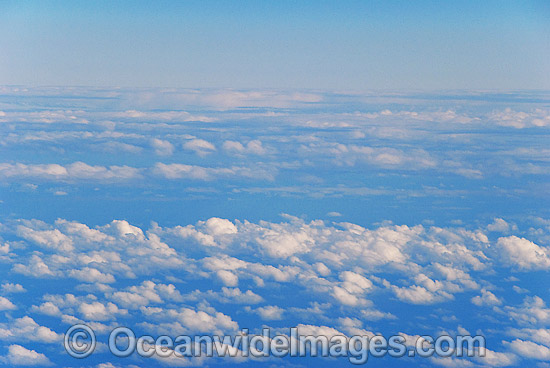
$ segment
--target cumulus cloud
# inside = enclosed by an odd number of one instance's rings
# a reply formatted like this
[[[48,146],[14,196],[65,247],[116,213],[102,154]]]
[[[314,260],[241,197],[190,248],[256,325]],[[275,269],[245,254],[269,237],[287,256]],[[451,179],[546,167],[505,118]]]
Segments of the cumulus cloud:
[[[238,276],[233,273],[233,272],[226,270],[218,270],[216,273],[217,277],[227,286],[237,286],[238,284]]]
[[[495,218],[493,223],[492,223],[487,226],[487,230],[495,232],[507,233],[511,230],[516,230],[517,232],[517,226],[508,224],[504,219],[500,218]]]
[[[36,230],[26,226],[21,225],[17,227],[17,235],[40,246],[56,249],[62,251],[69,251],[73,250],[72,240],[64,234],[57,229],[49,230]]]
[[[243,292],[238,288],[233,288],[223,287],[220,294],[215,294],[217,297],[217,299],[223,302],[228,302],[246,304],[256,304],[262,302],[263,298],[259,295],[255,294],[253,291],[249,290]]]
[[[524,238],[520,238],[516,236],[511,236],[509,237],[503,237],[498,239],[497,246],[504,261],[522,270],[543,269],[550,269],[550,250],[546,247],[542,247]]]
[[[267,151],[260,140],[252,140],[248,142],[244,145],[237,141],[232,141],[228,140],[223,142],[222,148],[226,151],[233,154],[239,154],[246,155],[250,154],[259,155],[263,155],[267,153]]]
[[[90,303],[83,303],[79,305],[78,309],[83,318],[87,320],[98,321],[115,320],[117,315],[123,315],[128,314],[126,310],[118,308],[115,304],[110,302],[105,304],[100,302],[92,302]]]
[[[173,154],[174,148],[172,144],[169,141],[163,140],[156,138],[151,138],[150,143],[155,152],[156,155],[163,156],[169,156]]]
[[[0,163],[0,173],[3,178],[33,178],[47,180],[69,181],[80,180],[105,181],[110,181],[127,180],[137,178],[141,176],[140,169],[127,166],[111,166],[107,167],[101,166],[92,166],[82,162],[77,162],[64,166],[57,164],[26,164],[18,163],[14,164],[4,163]]]
[[[86,267],[80,270],[72,270],[69,272],[69,276],[73,277],[81,281],[91,283],[111,283],[115,282],[115,278],[110,274],[105,274],[94,268]]]
[[[58,334],[47,327],[40,325],[29,316],[25,316],[6,323],[0,323],[0,339],[7,341],[31,341],[47,343],[55,343],[60,341],[63,335]]]
[[[399,299],[413,304],[432,304],[443,299],[441,296],[439,296],[423,287],[421,286],[416,285],[405,288],[403,287],[392,286],[392,290]],[[451,297],[451,294],[445,294],[446,297]]]
[[[520,339],[516,339],[510,342],[505,342],[506,346],[515,353],[525,358],[534,359],[539,360],[550,361],[550,348],[530,341],[525,341]]]
[[[546,302],[541,298],[537,296],[532,297],[525,297],[522,304],[519,306],[504,306],[502,312],[506,314],[511,318],[522,324],[529,324],[537,326],[545,326],[550,324],[550,308],[546,307]]]
[[[156,163],[152,171],[156,175],[169,179],[182,179],[203,180],[210,181],[219,178],[246,178],[264,180],[273,180],[276,170],[269,170],[257,167],[257,168],[238,167],[236,166],[224,168],[212,168],[193,165],[181,164],[170,164]]]
[[[6,293],[21,293],[26,292],[26,290],[21,284],[11,283],[3,283],[1,286],[3,292]]]
[[[533,127],[541,127],[550,126],[550,112],[542,109],[535,109],[529,112],[521,111],[515,111],[510,108],[499,111],[495,111],[488,117],[498,125],[508,127],[512,127],[518,129]]]
[[[26,366],[32,366],[36,365],[41,366],[48,366],[53,365],[51,362],[44,354],[36,352],[35,350],[30,350],[20,345],[15,344],[8,346],[8,354],[2,358],[10,364],[17,366],[21,365]]]
[[[113,113],[111,113],[111,117],[122,118],[129,118],[138,120],[175,121],[173,122],[184,121],[193,121],[212,122],[216,120],[215,118],[204,116],[197,115],[193,115],[187,112],[183,111],[167,111],[159,112],[147,111],[129,110]]]
[[[0,296],[0,311],[13,310],[17,308],[10,300],[4,297]]]
[[[153,223],[149,229],[136,226],[124,220],[114,220],[106,225],[93,227],[59,218],[53,225],[34,220],[7,222],[0,230],[39,247],[45,253],[35,252],[29,257],[21,245],[14,248],[13,270],[28,276],[70,277],[82,282],[75,291],[91,293],[87,295],[48,295],[30,310],[71,324],[81,321],[94,324],[102,331],[122,318],[141,318],[146,331],[184,333],[192,331],[233,331],[238,329],[237,315],[221,313],[209,305],[238,305],[266,321],[283,321],[296,317],[330,321],[331,311],[343,318],[342,311],[352,311],[359,318],[373,323],[400,318],[395,314],[382,311],[378,305],[381,295],[393,294],[395,303],[432,305],[452,300],[457,293],[476,292],[467,296],[475,305],[492,307],[497,314],[508,316],[521,325],[532,328],[548,322],[549,311],[541,297],[528,298],[519,306],[506,306],[482,277],[490,271],[488,265],[513,268],[518,266],[494,250],[503,239],[522,240],[513,236],[499,239],[494,246],[481,229],[446,228],[381,224],[371,229],[352,223],[329,223],[319,220],[306,221],[286,214],[281,222],[231,220],[215,217],[184,226],[163,227]],[[273,303],[281,287],[300,290],[309,307]],[[179,291],[190,286],[171,276],[189,275],[201,281],[190,291]],[[363,332],[361,324],[347,324],[345,331]],[[165,278],[175,284],[160,282]]]
[[[152,304],[162,304],[166,302],[182,301],[182,296],[173,284],[166,284],[156,283],[147,279],[137,286],[131,286],[125,291],[117,291],[112,294],[112,300],[126,308],[135,309]]]
[[[277,306],[264,306],[266,307],[261,307],[256,309],[255,311],[262,319],[267,321],[280,320],[283,318],[283,314],[284,310],[281,308]]]
[[[13,266],[13,272],[20,273],[25,275],[37,277],[54,276],[55,274],[43,260],[38,255],[34,254],[29,258],[28,264],[24,264],[18,263]]]
[[[501,305],[503,301],[490,291],[485,289],[481,289],[481,295],[476,296],[471,299],[472,303],[478,306],[488,306]]]
[[[238,328],[238,324],[229,316],[217,311],[211,307],[204,310],[197,310],[190,308],[184,307],[177,309],[169,309],[146,307],[142,307],[141,310],[144,315],[152,319],[157,324],[144,324],[145,327],[164,333],[180,333],[185,334],[202,332],[222,335],[226,332],[235,332]]]
[[[211,143],[205,140],[201,139],[193,139],[188,141],[183,144],[183,148],[189,150],[193,151],[200,156],[204,156],[215,151],[216,151],[216,147]]]

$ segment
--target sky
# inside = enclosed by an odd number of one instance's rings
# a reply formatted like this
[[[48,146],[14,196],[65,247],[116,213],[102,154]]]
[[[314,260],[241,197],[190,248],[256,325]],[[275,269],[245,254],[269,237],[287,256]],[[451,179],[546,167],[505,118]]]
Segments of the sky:
[[[274,1],[159,1],[154,3],[142,1],[0,1],[0,48],[5,56],[0,59],[0,84],[92,86],[215,88],[300,88],[362,91],[374,89],[544,89],[550,87],[550,26],[547,20],[550,16],[550,5],[545,1],[416,1]]]
[[[402,339],[406,357],[369,357],[365,365],[376,367],[550,367],[550,118],[548,5],[544,2],[285,2],[0,2],[0,367],[41,366],[110,368],[163,367],[354,367],[349,357],[184,357],[155,355],[118,357],[110,352],[109,335],[123,325],[139,336],[217,336],[258,335],[267,327],[273,336],[289,338],[292,327],[302,335]],[[485,338],[485,349],[467,348],[471,356],[411,356],[417,346],[434,347],[425,337],[449,339],[475,335]],[[71,326],[84,324],[93,330],[98,344],[88,357],[76,359],[67,350]]]

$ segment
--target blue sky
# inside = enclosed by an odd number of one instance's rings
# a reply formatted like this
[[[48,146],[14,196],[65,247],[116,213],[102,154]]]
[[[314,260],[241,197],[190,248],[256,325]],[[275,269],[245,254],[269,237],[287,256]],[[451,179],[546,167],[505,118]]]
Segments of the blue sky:
[[[410,349],[423,336],[483,335],[487,341],[486,357],[372,358],[366,364],[376,367],[550,367],[550,83],[548,5],[544,2],[286,2],[0,2],[0,355],[0,366],[45,366],[119,368],[170,366],[270,367],[351,366],[347,358],[185,359],[114,357],[107,349],[108,333],[117,326],[131,327],[138,335],[235,334],[245,328],[257,335],[265,326],[282,335],[294,326],[307,335],[402,335]],[[77,322],[93,327],[99,343],[95,353],[80,361],[69,356],[63,348],[64,333]]]
[[[250,1],[122,2],[51,1],[37,2],[1,1],[0,46],[9,56],[0,60],[0,83],[5,84],[167,87],[292,88],[324,88],[344,90],[395,89],[442,89],[465,88],[488,89],[545,89],[550,85],[548,3],[544,1],[462,1],[450,2],[428,1],[378,1],[300,2],[288,1],[262,2]]]

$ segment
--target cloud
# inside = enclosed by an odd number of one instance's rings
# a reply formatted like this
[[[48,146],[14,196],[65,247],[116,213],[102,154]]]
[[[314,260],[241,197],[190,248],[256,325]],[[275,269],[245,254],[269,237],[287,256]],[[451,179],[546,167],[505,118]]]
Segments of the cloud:
[[[26,290],[21,284],[11,283],[3,283],[1,286],[3,292],[6,293],[21,293],[26,292]]]
[[[65,323],[88,322],[103,330],[122,319],[140,318],[144,329],[157,332],[228,331],[237,329],[239,315],[216,310],[211,305],[233,304],[237,310],[247,310],[266,321],[284,321],[299,318],[328,321],[335,316],[346,318],[346,310],[371,323],[402,318],[396,314],[380,311],[380,298],[393,294],[396,305],[410,304],[433,305],[455,299],[455,294],[478,290],[475,294],[466,296],[476,305],[493,307],[496,315],[507,316],[521,325],[532,327],[549,323],[550,314],[542,298],[526,298],[521,306],[508,306],[489,289],[490,283],[482,278],[492,269],[517,267],[495,247],[483,231],[487,228],[472,229],[395,225],[386,222],[370,229],[350,222],[330,223],[284,215],[282,222],[231,220],[215,217],[183,226],[161,227],[153,222],[149,229],[136,226],[124,220],[114,220],[106,225],[93,227],[78,222],[59,219],[52,224],[34,220],[12,220],[0,227],[13,244],[13,271],[32,276],[41,275],[60,278],[75,278],[82,282],[75,291],[89,293],[82,295],[47,295],[31,311],[59,319]],[[274,303],[279,292],[287,289],[300,291],[310,307],[305,308],[288,303]],[[174,275],[199,281],[189,292],[179,293],[190,285],[174,279]],[[44,252],[27,253],[19,239],[34,244]],[[354,324],[344,330],[358,332],[362,326]],[[162,279],[170,279],[174,284],[162,283]],[[522,239],[511,236],[502,239]]]
[[[121,118],[127,118],[139,120],[144,121],[144,120],[163,121],[172,121],[176,122],[181,121],[188,122],[186,121],[191,121],[212,122],[217,120],[215,118],[197,115],[193,115],[187,112],[183,111],[173,111],[155,112],[149,111],[127,110],[128,111],[121,112],[109,113],[110,117]]]
[[[513,328],[508,330],[508,334],[512,336],[521,338],[522,339],[528,340],[542,344],[550,347],[550,329],[545,329],[541,328],[537,329],[531,328],[525,328],[519,329]]]
[[[162,140],[157,138],[153,138],[149,141],[151,145],[155,151],[155,154],[161,156],[169,156],[173,154],[174,148],[172,144],[168,141]]]
[[[54,276],[55,274],[43,260],[37,255],[35,254],[30,257],[28,264],[22,264],[18,263],[13,266],[13,272],[19,273],[30,276],[39,277],[37,278],[48,276]]]
[[[32,341],[46,343],[56,343],[62,340],[62,335],[58,334],[47,327],[41,326],[28,316],[23,316],[25,317],[18,318],[7,323],[0,323],[0,339],[7,341]]]
[[[414,285],[407,288],[392,286],[392,290],[395,294],[400,300],[414,304],[432,304],[441,301],[445,299],[452,299],[452,295],[447,293],[439,294],[432,292],[421,286]]]
[[[504,306],[501,312],[504,313],[514,320],[522,324],[529,324],[537,326],[543,326],[550,325],[550,308],[547,308],[545,301],[541,298],[537,296],[532,297],[526,297],[523,301],[522,305],[516,307],[512,306]]]
[[[40,246],[48,248],[55,249],[62,251],[70,251],[74,249],[73,244],[71,239],[57,229],[49,230],[35,230],[29,227],[23,225],[17,226],[17,235]]]
[[[491,292],[485,289],[481,289],[481,294],[482,295],[473,297],[471,300],[472,303],[478,306],[489,306],[500,305],[502,304],[502,300],[497,297]]]
[[[546,247],[542,247],[524,238],[520,238],[516,236],[500,237],[496,244],[503,260],[503,261],[516,267],[521,270],[546,269],[550,269],[550,250]]]
[[[60,308],[52,302],[44,302],[38,306],[34,306],[30,309],[34,312],[37,312],[45,315],[54,316],[61,316],[62,314]]]
[[[91,283],[111,283],[115,282],[115,278],[110,274],[105,274],[94,268],[86,267],[80,270],[72,270],[69,272],[69,276],[73,277],[81,281]]]
[[[13,164],[5,163],[0,163],[0,174],[5,178],[30,178],[68,182],[76,180],[109,181],[129,180],[140,177],[140,169],[124,166],[111,166],[107,167],[101,166],[92,166],[82,162],[76,162],[66,166],[55,164],[30,164],[28,165],[20,163]]]
[[[307,157],[313,156],[329,157],[333,158],[333,163],[339,166],[345,165],[352,166],[363,164],[373,165],[380,168],[388,170],[396,169],[413,170],[417,170],[433,168],[437,167],[437,161],[426,151],[422,149],[415,149],[407,151],[391,147],[377,147],[356,145],[322,141],[300,146],[298,153]]]
[[[168,333],[180,333],[185,334],[202,332],[222,335],[226,332],[236,332],[238,329],[238,324],[229,316],[217,311],[212,308],[208,308],[205,310],[195,310],[190,308],[184,307],[176,309],[168,309],[143,307],[141,310],[144,315],[149,317],[156,321],[156,325],[147,324],[146,327],[154,329],[159,332]]]
[[[126,315],[127,311],[123,309],[118,308],[114,303],[110,303],[104,304],[100,302],[93,302],[91,303],[81,303],[78,308],[79,311],[83,318],[87,320],[98,321],[115,320],[117,315]]]
[[[20,345],[14,344],[8,347],[8,354],[4,358],[9,364],[14,365],[18,365],[31,366],[35,365],[42,366],[48,366],[53,365],[49,359],[43,354],[37,352],[33,350],[29,350]]]
[[[497,352],[486,348],[484,351],[484,356],[478,356],[473,360],[485,366],[494,367],[502,367],[511,366],[517,364],[518,360],[517,356],[511,353],[505,352]]]
[[[550,361],[550,348],[530,341],[525,341],[520,339],[516,339],[511,342],[505,342],[505,346],[506,346],[515,353],[525,358],[539,360]]]
[[[218,270],[216,273],[217,277],[227,286],[237,286],[238,284],[238,276],[231,272],[232,271],[224,270]]]
[[[493,223],[487,226],[487,230],[495,232],[507,233],[511,230],[517,231],[517,226],[508,224],[504,219],[499,218],[495,218]]]
[[[489,115],[489,118],[498,125],[506,127],[512,127],[518,129],[537,127],[543,127],[550,126],[550,112],[542,109],[535,109],[529,112],[519,111],[515,111],[510,108],[499,111],[495,111]]]
[[[234,288],[222,287],[221,293],[214,294],[216,299],[222,302],[229,303],[252,304],[256,304],[262,302],[264,299],[250,290],[243,292],[238,288]]]
[[[193,139],[189,141],[188,141],[183,144],[183,148],[189,150],[193,151],[200,156],[204,156],[215,151],[216,151],[216,147],[211,143],[205,140],[201,139]]]
[[[4,297],[0,296],[0,311],[13,310],[18,308],[8,299]]]
[[[168,302],[174,302],[182,301],[182,296],[173,284],[165,284],[157,283],[147,280],[142,282],[139,286],[131,286],[125,291],[117,291],[112,294],[112,300],[126,308],[135,309],[152,304],[162,304]]]
[[[232,141],[228,140],[223,142],[222,148],[226,151],[233,154],[239,154],[246,155],[250,154],[257,155],[263,155],[267,153],[267,151],[260,140],[251,140],[245,145],[237,141]]]
[[[278,320],[282,320],[284,310],[281,308],[277,306],[264,306],[266,307],[261,307],[256,309],[255,312],[260,316],[262,320],[271,321]]]
[[[193,165],[181,164],[170,164],[156,163],[153,169],[153,173],[167,179],[185,179],[211,181],[216,179],[231,178],[245,178],[261,180],[273,180],[276,173],[276,169],[272,169],[268,170],[263,168],[257,167],[252,169],[250,168],[233,166],[225,168],[211,168]]]

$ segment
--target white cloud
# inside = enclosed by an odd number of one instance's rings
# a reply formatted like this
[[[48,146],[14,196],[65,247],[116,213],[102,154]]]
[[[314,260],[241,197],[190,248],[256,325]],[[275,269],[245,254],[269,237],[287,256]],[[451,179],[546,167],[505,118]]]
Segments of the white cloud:
[[[218,270],[216,273],[217,277],[227,286],[237,286],[238,284],[238,276],[233,273],[233,272],[226,270]]]
[[[490,291],[485,289],[481,289],[481,294],[482,295],[473,297],[471,300],[472,303],[478,306],[489,306],[500,305],[502,304],[502,300],[495,295]]]
[[[516,307],[510,306],[505,306],[502,312],[514,320],[522,324],[530,324],[538,326],[550,325],[550,308],[547,308],[546,304],[543,299],[537,296],[532,297],[525,297],[521,306]]]
[[[516,339],[511,342],[505,342],[505,346],[517,354],[525,358],[541,360],[550,361],[550,348],[530,341],[525,341],[520,339]]]
[[[338,286],[333,286],[332,296],[336,299],[341,303],[345,305],[354,306],[360,303],[360,298],[350,293],[344,289]]]
[[[342,281],[342,287],[351,293],[357,294],[361,294],[367,291],[373,287],[373,283],[368,279],[361,275],[351,271],[343,271],[339,276]]]
[[[169,141],[163,140],[157,138],[153,138],[149,141],[151,145],[155,151],[155,154],[161,156],[169,156],[173,154],[174,148],[172,144]]]
[[[246,178],[262,180],[273,180],[277,169],[272,169],[268,170],[260,167],[250,168],[234,166],[225,168],[211,168],[193,165],[181,164],[169,164],[157,163],[152,170],[153,174],[169,179],[184,179],[203,180],[208,181],[220,178]]]
[[[519,111],[515,111],[510,108],[507,108],[501,111],[495,111],[488,117],[498,125],[508,127],[512,127],[518,129],[533,127],[541,127],[550,126],[550,114],[548,111],[541,109],[536,109],[529,112]]]
[[[19,273],[30,276],[39,277],[50,276],[54,276],[55,274],[48,266],[37,254],[32,255],[27,264],[22,264],[18,263],[13,266],[13,272]]]
[[[205,229],[207,233],[213,236],[219,236],[231,234],[236,234],[238,231],[236,226],[230,221],[226,219],[217,218],[213,217],[209,219],[204,223]],[[199,224],[202,224],[200,221]]]
[[[66,166],[55,164],[30,164],[28,165],[20,163],[12,164],[4,163],[0,163],[0,173],[3,178],[35,178],[47,180],[66,181],[82,180],[103,181],[112,181],[127,180],[137,178],[141,176],[140,169],[134,168],[127,166],[112,166],[108,167],[100,166],[92,166],[82,162],[76,162]]]
[[[436,294],[429,291],[425,288],[421,286],[416,285],[406,288],[401,288],[396,286],[392,286],[392,290],[395,294],[400,300],[414,304],[432,304],[442,299],[443,298],[439,298]]]
[[[283,316],[284,309],[281,308],[277,306],[271,305],[270,306],[260,307],[255,310],[255,312],[259,315],[262,320],[271,321],[276,320],[280,320],[284,317]]]
[[[3,283],[1,286],[3,292],[8,293],[21,293],[26,292],[26,290],[22,285],[14,283]]]
[[[183,144],[183,148],[189,150],[193,151],[200,156],[203,156],[213,152],[214,151],[216,151],[216,147],[211,143],[205,140],[201,139],[193,139],[189,141],[188,141]]]
[[[141,310],[144,315],[149,317],[157,323],[155,324],[146,324],[147,327],[163,333],[191,333],[204,332],[221,335],[225,332],[234,332],[238,330],[238,324],[229,316],[217,311],[212,308],[205,308],[205,310],[196,310],[184,307],[177,309],[167,309],[147,307],[142,307]]]
[[[73,277],[81,281],[91,283],[111,283],[115,282],[115,278],[110,274],[105,274],[94,268],[86,267],[80,270],[72,270],[69,272],[69,276]]]
[[[260,140],[251,140],[245,145],[237,141],[232,141],[228,140],[223,142],[222,148],[229,153],[246,155],[249,154],[259,155],[263,155],[267,153],[267,149],[265,148]]]
[[[47,343],[55,343],[60,341],[63,335],[58,334],[47,327],[41,326],[28,316],[25,316],[6,323],[0,323],[0,339],[7,341],[33,341]]]
[[[61,316],[62,314],[58,306],[57,306],[52,302],[45,302],[37,306],[33,306],[30,310],[43,314],[53,316]]]
[[[517,337],[539,343],[546,346],[550,347],[550,329],[543,329],[524,328],[520,329],[511,329],[507,332],[512,336]]]
[[[123,315],[127,314],[127,310],[118,308],[114,303],[110,303],[104,304],[100,302],[93,302],[91,303],[82,303],[78,308],[80,312],[84,319],[89,320],[98,321],[115,320],[117,315]]]
[[[45,366],[49,366],[53,364],[50,361],[45,355],[32,350],[27,349],[20,345],[15,344],[8,347],[8,354],[5,358],[9,364],[16,365],[21,365],[30,366],[34,365]]]
[[[8,299],[4,297],[0,296],[0,311],[13,310],[18,308]]]
[[[217,299],[223,302],[229,302],[247,304],[256,304],[262,302],[263,298],[250,290],[243,292],[238,288],[233,288],[223,287],[221,293],[217,295]]]
[[[501,218],[495,218],[493,223],[488,225],[487,228],[489,231],[505,233],[508,233],[512,227],[516,231],[518,227],[510,226],[505,220]]]
[[[203,116],[196,116],[184,111],[168,111],[158,112],[148,111],[126,110],[128,111],[114,113],[110,113],[111,117],[122,118],[129,118],[142,120],[165,121],[175,121],[173,122],[182,121],[194,121],[211,122],[217,120],[214,118]]]
[[[550,269],[550,250],[546,247],[542,247],[524,238],[520,238],[516,236],[500,237],[496,244],[503,260],[507,263],[513,265],[522,270],[543,269]]]
[[[132,286],[126,289],[126,291],[117,291],[112,294],[112,300],[126,308],[133,309],[137,309],[143,306],[146,306],[152,303],[161,304],[167,302],[182,301],[182,296],[173,284],[162,284],[147,280],[136,286]]]
[[[73,244],[71,239],[57,229],[49,230],[35,230],[27,226],[19,225],[17,228],[17,235],[40,246],[51,248],[66,252],[73,250]]]

